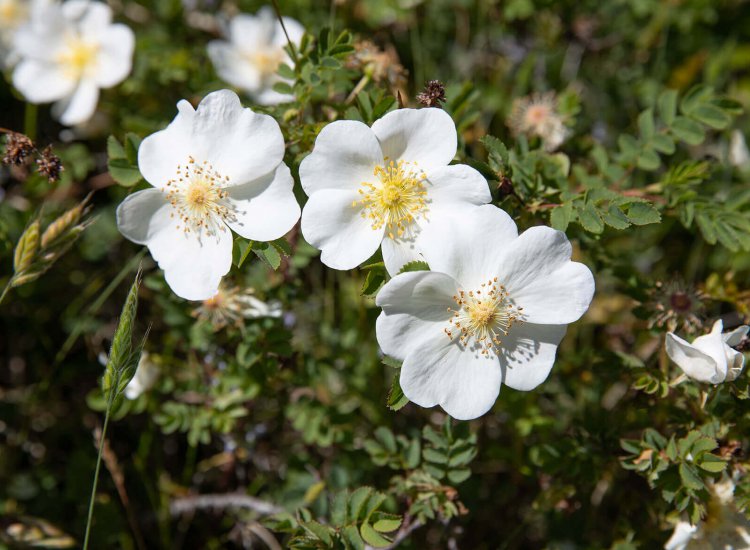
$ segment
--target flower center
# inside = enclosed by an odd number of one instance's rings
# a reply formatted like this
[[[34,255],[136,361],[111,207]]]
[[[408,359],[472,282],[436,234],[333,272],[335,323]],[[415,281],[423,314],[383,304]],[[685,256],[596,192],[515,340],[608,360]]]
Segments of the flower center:
[[[523,308],[519,308],[512,304],[507,291],[503,285],[499,285],[496,277],[481,285],[479,290],[466,292],[462,290],[452,298],[456,303],[456,308],[447,308],[453,315],[448,321],[451,326],[443,330],[452,341],[456,336],[463,346],[473,345],[481,353],[487,357],[491,351],[499,356],[501,349],[501,337],[507,335],[514,323],[521,322],[520,317]]]
[[[284,53],[283,49],[266,49],[254,52],[249,55],[250,60],[255,66],[265,79],[277,72],[278,68],[284,59]]]
[[[224,187],[230,179],[225,176],[221,176],[208,161],[198,164],[191,155],[186,166],[178,165],[176,178],[167,182],[164,191],[168,200],[174,209],[172,217],[176,214],[179,218],[185,233],[195,232],[199,236],[205,231],[208,236],[216,235],[218,231],[226,231],[226,221],[236,221],[236,209],[228,199],[228,195]]]
[[[692,303],[689,295],[683,291],[675,291],[670,297],[670,303],[675,310],[682,312],[690,310]]]
[[[26,7],[15,0],[0,0],[0,26],[7,28],[15,28],[20,23],[21,19],[25,16],[27,11]]]
[[[527,114],[527,118],[529,125],[533,127],[538,126],[542,123],[548,118],[549,114],[549,108],[545,105],[533,105],[528,108]]]
[[[99,52],[99,45],[94,43],[88,42],[76,36],[68,39],[65,50],[58,55],[58,62],[63,66],[63,70],[68,74],[71,79],[80,79],[84,74],[93,64]]]
[[[358,201],[354,201],[351,206],[362,208],[361,216],[371,220],[373,230],[379,230],[385,226],[387,235],[392,239],[403,236],[419,214],[423,214],[427,209],[425,178],[424,174],[416,168],[411,169],[405,161],[391,162],[375,168],[374,173],[378,180],[372,182],[363,182],[358,192],[362,198]]]

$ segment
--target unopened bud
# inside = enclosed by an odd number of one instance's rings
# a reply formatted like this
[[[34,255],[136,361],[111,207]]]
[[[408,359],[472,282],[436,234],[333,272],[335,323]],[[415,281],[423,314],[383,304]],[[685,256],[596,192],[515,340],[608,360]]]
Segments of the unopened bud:
[[[436,107],[440,108],[442,103],[446,101],[445,90],[443,83],[437,80],[431,80],[426,85],[423,91],[416,95],[417,102],[426,107]]]
[[[48,181],[52,183],[56,182],[59,178],[60,174],[64,169],[61,160],[52,151],[51,146],[47,146],[42,152],[40,158],[36,160],[37,165],[37,169],[39,173],[47,177]]]

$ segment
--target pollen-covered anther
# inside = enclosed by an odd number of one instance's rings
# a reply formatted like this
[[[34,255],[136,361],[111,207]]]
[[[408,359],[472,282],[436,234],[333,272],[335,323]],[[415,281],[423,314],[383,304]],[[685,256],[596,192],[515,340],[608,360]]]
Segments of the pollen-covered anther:
[[[417,217],[427,211],[427,191],[425,183],[425,175],[415,166],[403,161],[395,162],[391,160],[375,168],[373,174],[377,178],[372,182],[363,182],[358,192],[361,198],[353,202],[352,206],[361,208],[362,217],[371,220],[373,230],[386,229],[386,234],[392,239],[400,238],[409,232],[410,227]]]
[[[466,347],[472,346],[483,355],[487,356],[491,353],[501,354],[502,337],[508,334],[513,324],[521,322],[520,317],[523,308],[518,307],[513,304],[505,287],[499,284],[496,277],[480,285],[480,289],[466,292],[462,290],[452,297],[457,307],[447,309],[454,314],[447,322],[452,326],[443,330],[452,341],[454,339],[453,328],[455,328],[460,344]]]
[[[177,165],[176,177],[168,181],[163,191],[174,210],[170,216],[179,218],[180,228],[186,233],[194,232],[200,236],[204,233],[209,236],[216,235],[218,231],[226,231],[226,226],[224,222],[236,221],[236,210],[229,200],[227,192],[224,188],[229,181],[228,177],[222,175],[207,161],[197,163],[191,155],[186,165]]]

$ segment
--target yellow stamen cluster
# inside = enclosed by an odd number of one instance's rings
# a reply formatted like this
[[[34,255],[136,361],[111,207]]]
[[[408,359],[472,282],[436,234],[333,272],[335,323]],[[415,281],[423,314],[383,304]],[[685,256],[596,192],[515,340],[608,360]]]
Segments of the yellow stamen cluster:
[[[0,27],[11,28],[15,28],[27,14],[28,8],[23,4],[17,0],[0,0]]]
[[[58,61],[71,79],[79,79],[88,71],[92,69],[99,51],[99,45],[94,43],[88,42],[77,36],[73,36],[68,39],[64,50],[58,56]]]
[[[427,193],[424,174],[416,168],[411,169],[405,161],[396,162],[392,161],[383,166],[377,166],[374,171],[377,180],[373,182],[363,182],[359,190],[361,199],[353,202],[351,206],[363,208],[361,214],[363,218],[369,218],[372,222],[372,228],[376,231],[386,226],[386,234],[392,239],[403,237],[418,215],[423,214],[427,208]]]
[[[450,327],[443,330],[452,341],[457,336],[462,345],[467,347],[472,343],[481,354],[487,356],[492,352],[499,356],[501,349],[501,336],[506,336],[514,323],[520,322],[520,316],[523,309],[515,306],[511,303],[508,292],[503,285],[499,285],[496,277],[482,284],[479,290],[466,292],[462,290],[452,298],[457,304],[456,308],[447,308],[453,314],[449,321]]]
[[[179,218],[185,233],[195,232],[200,236],[204,231],[210,236],[226,230],[225,221],[236,221],[235,208],[227,199],[228,195],[224,188],[230,180],[227,176],[221,176],[207,160],[199,164],[191,155],[186,166],[178,165],[176,178],[168,181],[164,189],[167,198],[174,210],[170,216]]]
[[[278,48],[276,49],[263,49],[255,51],[248,55],[250,62],[254,65],[264,78],[267,78],[275,74],[285,57],[283,48]]]

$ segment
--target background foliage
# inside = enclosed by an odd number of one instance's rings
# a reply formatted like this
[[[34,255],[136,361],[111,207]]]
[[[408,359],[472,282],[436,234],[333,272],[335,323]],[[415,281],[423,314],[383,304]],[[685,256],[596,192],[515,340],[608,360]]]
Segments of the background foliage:
[[[343,273],[325,268],[297,231],[270,245],[237,240],[231,284],[254,288],[259,298],[281,301],[284,315],[217,329],[194,315],[197,305],[174,297],[147,255],[118,235],[114,208],[133,189],[144,185],[135,162],[139,140],[171,121],[179,98],[193,101],[222,86],[205,53],[205,43],[218,34],[218,14],[258,10],[259,1],[110,1],[138,38],[133,74],[121,86],[104,92],[95,121],[79,131],[60,128],[49,116],[49,108],[25,105],[6,82],[0,84],[0,126],[28,134],[41,148],[51,142],[66,168],[55,183],[24,167],[3,168],[0,177],[0,284],[34,273],[11,289],[0,309],[0,543],[13,545],[11,525],[26,525],[33,536],[82,539],[105,397],[101,392],[102,356],[108,352],[122,304],[141,261],[144,268],[135,336],[151,328],[145,350],[160,372],[155,388],[134,400],[122,399],[109,427],[92,538],[93,548],[343,547],[464,548],[654,548],[664,544],[681,512],[697,521],[706,510],[708,481],[726,472],[743,474],[749,463],[748,375],[718,387],[673,383],[679,372],[662,351],[667,326],[690,338],[705,332],[720,315],[730,327],[750,320],[750,162],[731,148],[750,126],[750,10],[743,0],[633,0],[600,1],[491,0],[283,0],[280,8],[307,28],[296,68],[282,67],[298,102],[265,110],[279,120],[287,142],[287,162],[295,173],[323,124],[341,117],[371,122],[400,103],[413,106],[426,80],[439,79],[447,84],[446,108],[460,129],[459,157],[488,176],[495,201],[524,228],[543,222],[565,231],[597,278],[597,294],[588,315],[570,327],[549,380],[532,393],[504,389],[492,413],[469,423],[450,422],[441,412],[408,405],[392,384],[398,365],[384,364],[374,337],[374,295],[386,276],[377,257],[363,269]],[[556,90],[570,136],[557,152],[546,152],[536,138],[514,137],[505,123],[515,97]],[[14,259],[17,247],[91,195],[67,227],[75,237]],[[353,57],[365,38],[382,50],[381,58]],[[744,477],[737,488],[738,505],[750,505],[750,482]],[[690,297],[688,308],[675,307],[676,295]]]

